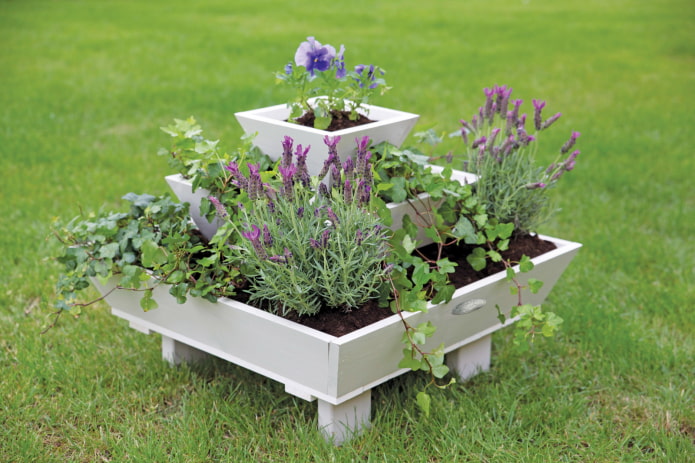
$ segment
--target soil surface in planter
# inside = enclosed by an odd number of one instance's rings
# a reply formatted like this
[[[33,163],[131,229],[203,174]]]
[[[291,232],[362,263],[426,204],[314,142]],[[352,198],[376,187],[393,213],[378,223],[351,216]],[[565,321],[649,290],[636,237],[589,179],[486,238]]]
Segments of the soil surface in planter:
[[[299,316],[294,313],[289,314],[286,318],[301,324],[334,336],[339,337],[393,315],[389,307],[378,307],[378,301],[370,301],[361,308],[348,312],[337,309],[323,309],[315,316]],[[450,274],[450,281],[459,288],[493,274],[504,270],[504,265],[500,263],[489,264],[482,272],[475,272],[466,261],[466,256],[472,251],[472,246],[462,244],[458,246],[450,246],[446,248],[442,257],[448,257],[450,261],[457,263],[456,272]],[[510,243],[509,250],[502,253],[503,257],[517,263],[524,254],[533,258],[557,248],[554,243],[541,239],[536,236],[526,235],[513,237]],[[419,249],[429,258],[436,260],[437,245],[429,245]]]
[[[331,111],[332,119],[331,124],[324,130],[329,131],[335,131],[354,127],[370,123],[374,121],[359,113],[357,120],[350,120],[350,111],[334,111]],[[294,120],[299,124],[308,127],[314,127],[315,116],[313,112],[308,112]]]

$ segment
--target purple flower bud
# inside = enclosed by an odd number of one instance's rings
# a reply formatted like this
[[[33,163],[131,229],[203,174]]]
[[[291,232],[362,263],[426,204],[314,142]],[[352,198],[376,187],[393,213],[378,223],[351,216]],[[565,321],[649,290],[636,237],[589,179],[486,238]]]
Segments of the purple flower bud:
[[[573,147],[576,142],[577,138],[581,135],[580,134],[579,132],[574,131],[571,136],[569,140],[563,145],[561,149],[561,153],[564,154],[568,152]]]
[[[542,125],[541,130],[547,129],[549,127],[558,119],[561,117],[561,113],[558,112],[545,121]]]
[[[482,117],[483,120],[487,119],[491,120],[493,112],[493,98],[495,93],[494,89],[484,88],[484,93],[486,97],[486,102],[483,110]]]
[[[310,176],[306,164],[307,155],[310,149],[310,145],[303,149],[302,145],[298,145],[295,153],[296,159],[296,168],[295,179],[300,182],[305,186],[308,186],[310,183]]]
[[[284,136],[282,143],[283,151],[281,163],[282,166],[286,167],[290,165],[292,161],[292,154],[293,142],[294,142],[292,138],[288,136]]]
[[[565,160],[564,165],[564,170],[567,171],[571,171],[575,166],[575,161],[580,152],[579,150],[576,150]]]
[[[536,182],[538,183],[530,183],[525,185],[526,188],[529,189],[540,189],[545,188],[546,184],[541,182]]]
[[[362,244],[363,238],[363,233],[361,229],[358,229],[356,233],[355,242],[356,240],[356,245],[359,246]]]
[[[487,142],[488,150],[492,151],[491,150],[494,145],[495,140],[500,131],[500,129],[498,128],[494,128],[491,132],[490,137]]]
[[[255,225],[251,225],[251,231],[241,232],[242,236],[248,239],[251,243],[259,259],[263,260],[267,258],[267,255],[264,248],[259,239],[260,235],[260,229]]]
[[[258,164],[249,163],[248,166],[249,170],[248,189],[248,195],[251,200],[255,200],[260,198],[263,188],[259,170],[260,170],[260,165]]]
[[[296,171],[296,166],[292,164],[288,165],[290,166],[284,167],[281,164],[278,169],[282,177],[283,183],[281,193],[284,198],[292,200],[293,196],[293,178]]]
[[[485,136],[481,136],[481,137],[474,141],[471,147],[472,148],[474,149],[481,145],[483,145],[486,143],[487,139]]]
[[[225,208],[217,198],[213,196],[208,196],[209,201],[212,203],[216,210],[217,215],[221,218],[226,219],[229,215]]]
[[[347,204],[351,204],[353,192],[352,191],[352,187],[351,183],[349,179],[346,179],[344,183],[344,188],[343,192],[344,196],[344,199]]]
[[[545,101],[533,99],[534,113],[534,121],[535,127],[537,131],[541,130],[542,124],[542,110],[546,105]]]
[[[339,183],[341,178],[340,169],[340,167],[336,167],[334,163],[329,170],[331,170],[331,174],[332,180],[334,183]]]
[[[297,217],[299,218],[303,218],[304,214],[304,207],[299,207],[297,210]]]
[[[292,64],[291,62],[287,64],[284,69],[285,74],[290,75],[292,74],[293,68]]]
[[[224,166],[226,170],[230,172],[232,177],[232,183],[241,189],[244,190],[248,188],[248,181],[243,175],[240,171],[238,164],[234,161],[230,161],[229,164]]]
[[[330,196],[330,194],[327,186],[325,183],[321,182],[319,185],[319,195],[326,198]]]
[[[340,222],[337,215],[335,213],[330,207],[327,207],[326,210],[327,215],[329,219],[334,225],[334,226],[339,224]]]
[[[263,241],[266,246],[271,246],[273,242],[273,240],[268,227],[266,223],[263,226]]]
[[[336,79],[343,79],[347,73],[345,66],[344,57],[344,53],[345,49],[344,45],[341,45],[338,53],[333,61],[333,65],[336,70]]]
[[[358,206],[363,206],[369,203],[370,199],[371,191],[371,187],[368,183],[361,179],[358,185],[358,195],[359,193],[358,202]]]
[[[322,248],[327,248],[330,236],[330,229],[327,229],[323,231],[321,238],[321,242]]]
[[[341,138],[340,136],[335,136],[333,137],[326,135],[323,140],[326,145],[329,149],[329,153],[332,149],[336,148],[338,143],[340,142]]]

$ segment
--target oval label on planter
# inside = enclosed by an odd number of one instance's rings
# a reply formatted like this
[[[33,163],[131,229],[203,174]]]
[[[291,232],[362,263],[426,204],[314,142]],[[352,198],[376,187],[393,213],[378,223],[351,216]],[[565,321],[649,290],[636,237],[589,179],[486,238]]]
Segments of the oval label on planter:
[[[464,315],[484,307],[487,302],[485,299],[473,299],[471,300],[465,301],[455,306],[452,310],[452,315]]]

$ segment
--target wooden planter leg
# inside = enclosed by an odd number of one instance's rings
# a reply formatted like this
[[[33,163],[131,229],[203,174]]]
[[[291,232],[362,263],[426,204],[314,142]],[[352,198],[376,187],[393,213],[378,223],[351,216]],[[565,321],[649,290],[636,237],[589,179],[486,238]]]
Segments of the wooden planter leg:
[[[451,352],[446,355],[446,363],[452,371],[456,371],[462,380],[467,380],[479,373],[484,371],[488,371],[490,367],[491,349],[491,343],[492,335],[489,334],[471,343],[465,345]]]
[[[191,364],[204,359],[208,355],[206,352],[202,351],[169,337],[162,335],[162,356],[164,360],[168,362],[173,366],[178,365],[183,362]]]
[[[319,428],[327,440],[331,441],[336,445],[340,445],[370,426],[371,402],[371,390],[367,390],[361,394],[338,405],[334,405],[328,402],[318,399],[318,424]]]

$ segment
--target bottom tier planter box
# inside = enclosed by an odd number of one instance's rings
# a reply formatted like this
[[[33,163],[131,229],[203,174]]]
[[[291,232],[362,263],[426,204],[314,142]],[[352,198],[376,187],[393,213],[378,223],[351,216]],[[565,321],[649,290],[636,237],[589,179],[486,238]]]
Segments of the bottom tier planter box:
[[[324,434],[338,444],[370,424],[370,392],[373,387],[410,370],[398,368],[403,346],[401,342],[403,327],[399,316],[395,315],[341,337],[331,336],[231,299],[221,299],[216,303],[190,297],[185,304],[179,304],[168,294],[166,286],[158,286],[153,294],[160,307],[145,313],[139,306],[140,293],[128,291],[113,291],[106,297],[113,314],[129,321],[131,326],[145,333],[154,332],[162,334],[162,350],[164,358],[172,363],[193,360],[202,353],[211,354],[283,383],[287,392],[308,401],[318,400],[318,423]],[[504,326],[498,321],[496,305],[506,310],[516,303],[502,272],[458,289],[450,302],[429,307],[428,312],[405,313],[405,317],[413,325],[430,320],[438,329],[425,348],[432,348],[444,343],[449,366],[464,379],[489,368],[491,334],[515,320],[509,318]],[[523,302],[541,304],[582,244],[549,237],[541,237],[557,244],[557,249],[532,259],[536,267],[530,272],[522,275],[522,279],[535,278],[545,282],[540,292],[528,295]],[[107,294],[111,287],[94,282],[103,294]]]

